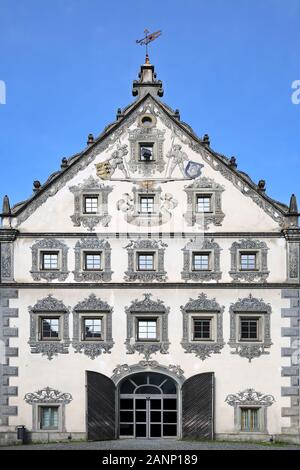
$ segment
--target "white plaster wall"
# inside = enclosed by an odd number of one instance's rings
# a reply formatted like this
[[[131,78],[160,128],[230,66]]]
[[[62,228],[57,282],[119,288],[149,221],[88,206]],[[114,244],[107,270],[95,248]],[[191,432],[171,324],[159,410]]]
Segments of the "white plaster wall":
[[[19,307],[19,318],[11,320],[11,326],[19,327],[19,338],[11,339],[11,346],[19,346],[19,357],[10,359],[11,365],[19,367],[19,376],[10,378],[10,385],[17,385],[19,389],[19,396],[10,399],[10,405],[18,405],[19,416],[10,418],[10,425],[24,424],[30,429],[32,424],[31,406],[23,401],[24,394],[49,386],[72,394],[73,400],[66,408],[66,424],[68,432],[85,432],[85,370],[91,370],[100,372],[110,377],[117,364],[127,363],[131,365],[138,363],[143,358],[137,354],[127,355],[124,343],[126,336],[126,320],[125,307],[129,305],[134,298],[143,299],[142,294],[146,290],[137,288],[113,290],[57,289],[47,288],[43,289],[19,290],[19,299],[11,300],[11,307]],[[281,327],[287,324],[281,318],[281,308],[288,306],[287,301],[281,299],[280,291],[268,289],[248,289],[241,290],[209,289],[205,291],[209,298],[216,298],[217,302],[225,306],[223,321],[224,339],[227,344],[229,337],[229,307],[231,303],[251,294],[272,304],[271,327],[271,337],[274,343],[270,349],[270,354],[254,359],[250,364],[246,358],[231,354],[231,348],[226,344],[220,354],[215,354],[203,361],[190,354],[186,354],[180,344],[182,337],[182,315],[180,309],[190,298],[196,298],[202,289],[151,290],[154,299],[159,298],[170,308],[169,321],[169,339],[171,343],[168,355],[158,354],[152,357],[162,365],[177,364],[184,370],[185,377],[204,372],[214,371],[216,380],[216,433],[234,432],[233,408],[224,403],[227,394],[236,393],[250,387],[258,391],[274,395],[276,401],[268,410],[268,430],[271,434],[280,433],[281,427],[286,425],[286,419],[281,418],[281,406],[288,406],[288,398],[281,398],[281,386],[285,384],[281,377],[281,347],[287,345],[286,339],[280,339]],[[27,343],[29,338],[29,319],[28,306],[32,305],[50,293],[67,305],[73,307],[93,292],[113,306],[113,337],[115,344],[110,354],[101,356],[93,360],[82,354],[75,354],[71,346],[69,354],[56,356],[51,361],[39,354],[32,354]],[[70,335],[72,338],[72,313],[70,319]]]

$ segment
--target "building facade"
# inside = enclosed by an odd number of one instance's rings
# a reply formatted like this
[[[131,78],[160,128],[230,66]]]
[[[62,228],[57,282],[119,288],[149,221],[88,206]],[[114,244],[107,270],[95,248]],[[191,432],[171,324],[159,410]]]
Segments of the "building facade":
[[[180,114],[162,102],[163,88],[152,66],[147,60],[133,84],[134,102],[124,109],[118,109],[116,119],[97,139],[90,135],[83,151],[62,160],[60,170],[52,174],[43,185],[35,180],[32,197],[10,208],[8,196],[4,197],[0,234],[1,252],[0,323],[1,362],[0,369],[0,434],[2,443],[16,441],[16,426],[25,425],[31,440],[142,438],[268,439],[272,437],[299,442],[300,255],[300,232],[296,199],[293,194],[289,207],[266,195],[264,180],[254,183],[247,174],[238,170],[235,158],[229,158],[211,149],[208,135],[198,138],[190,126],[180,120]]]

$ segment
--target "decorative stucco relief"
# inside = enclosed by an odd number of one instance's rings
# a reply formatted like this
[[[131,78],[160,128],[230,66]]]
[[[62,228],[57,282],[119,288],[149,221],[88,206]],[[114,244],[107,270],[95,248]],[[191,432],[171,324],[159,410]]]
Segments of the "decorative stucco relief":
[[[183,335],[181,344],[186,353],[193,353],[202,360],[204,360],[209,357],[214,353],[220,353],[225,344],[223,337],[223,318],[224,306],[220,306],[215,299],[208,299],[206,294],[202,293],[195,299],[190,299],[186,305],[180,307],[183,315]],[[200,319],[202,314],[212,315],[215,319],[216,323],[216,329],[215,337],[209,341],[193,341],[190,321],[191,323],[191,317],[198,314]]]
[[[96,297],[95,294],[91,294],[88,298],[78,303],[73,310],[73,338],[72,345],[76,353],[83,353],[92,359],[94,359],[103,353],[110,353],[114,343],[112,336],[112,316],[113,308],[106,302],[101,299]],[[103,336],[102,340],[83,340],[81,328],[82,328],[81,321],[81,317],[85,314],[94,314],[100,315],[103,319],[104,328],[102,332]]]
[[[266,282],[268,277],[270,273],[268,269],[267,259],[268,253],[269,248],[265,242],[259,240],[247,239],[243,239],[238,242],[234,242],[230,248],[231,258],[231,269],[229,273],[233,280],[232,282],[239,282],[243,280],[247,282],[256,282],[254,281]],[[249,250],[257,252],[257,269],[250,271],[242,271],[239,267],[239,251],[245,251]]]
[[[270,354],[266,349],[270,348],[272,344],[271,339],[271,314],[272,310],[270,304],[266,304],[262,299],[254,298],[251,294],[246,298],[240,299],[235,303],[230,305],[230,339],[228,343],[234,350],[231,354],[237,354],[248,359],[250,363],[253,358],[259,357],[264,354]],[[261,318],[262,336],[259,341],[254,341],[248,342],[239,340],[239,316],[242,315],[257,317]]]
[[[125,343],[127,350],[127,354],[134,354],[135,352],[144,355],[146,361],[149,361],[152,355],[158,352],[162,354],[168,354],[169,343],[168,336],[168,319],[169,307],[166,307],[163,302],[159,299],[155,301],[150,298],[151,294],[145,292],[143,300],[134,300],[128,308],[127,306],[125,310],[127,317],[127,338]],[[137,318],[141,315],[146,318],[147,316],[156,317],[159,321],[159,331],[157,339],[154,341],[141,341],[137,340],[136,324]]]
[[[50,293],[48,296],[40,300],[33,306],[27,307],[30,315],[30,337],[28,343],[30,346],[32,353],[45,355],[50,360],[59,354],[68,354],[70,342],[69,333],[69,309],[63,303],[52,296]],[[43,341],[39,336],[39,323],[41,316],[56,315],[61,317],[61,327],[60,338],[57,340],[51,340]]]
[[[112,217],[108,213],[108,196],[113,188],[105,185],[91,175],[81,183],[76,186],[68,187],[74,196],[74,213],[71,217],[74,226],[81,226],[88,228],[89,231],[94,231],[96,225],[101,224],[106,227],[107,227]],[[98,195],[99,199],[98,204],[98,210],[96,214],[92,214],[84,213],[83,200],[83,195]]]
[[[73,272],[74,276],[74,280],[78,282],[87,281],[94,282],[101,281],[106,282],[110,281],[113,273],[111,269],[111,247],[108,241],[103,239],[93,238],[83,238],[77,242],[74,249],[75,253],[75,269]],[[84,251],[94,251],[101,252],[101,262],[103,262],[103,266],[100,271],[93,270],[89,271],[83,269],[84,259],[83,261]]]
[[[32,267],[30,272],[34,280],[37,281],[44,279],[49,282],[56,279],[60,281],[65,281],[69,275],[68,266],[68,252],[69,248],[65,243],[59,240],[53,238],[49,238],[38,241],[32,245],[31,249],[32,253]],[[48,250],[51,251],[58,251],[59,255],[58,262],[59,260],[59,268],[55,270],[43,270],[41,266],[41,252]]]
[[[148,282],[158,281],[159,282],[165,282],[167,279],[167,274],[164,268],[164,254],[167,244],[158,239],[158,241],[149,239],[140,239],[135,241],[131,241],[126,247],[128,254],[128,269],[125,273],[124,279],[129,282],[133,281]],[[152,252],[155,254],[156,258],[155,263],[156,268],[152,271],[141,271],[137,269],[137,262],[136,258],[139,251]]]
[[[212,280],[219,282],[222,276],[220,269],[220,257],[221,249],[219,245],[212,239],[204,238],[199,237],[189,241],[183,249],[183,270],[181,273],[181,277],[186,281],[206,282]],[[192,265],[193,261],[192,258],[194,252],[204,252],[202,251],[209,253],[212,259],[210,261],[211,265],[209,270],[193,270]]]

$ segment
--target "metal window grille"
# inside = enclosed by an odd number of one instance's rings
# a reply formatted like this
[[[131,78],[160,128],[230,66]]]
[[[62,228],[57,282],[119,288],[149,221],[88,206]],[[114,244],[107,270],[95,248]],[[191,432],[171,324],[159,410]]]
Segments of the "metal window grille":
[[[58,429],[58,407],[50,406],[52,407],[46,407],[42,406],[40,412],[41,416],[41,420],[40,425],[41,429]]]
[[[259,431],[259,409],[257,408],[242,408],[241,411],[241,430],[244,431],[252,432]]]

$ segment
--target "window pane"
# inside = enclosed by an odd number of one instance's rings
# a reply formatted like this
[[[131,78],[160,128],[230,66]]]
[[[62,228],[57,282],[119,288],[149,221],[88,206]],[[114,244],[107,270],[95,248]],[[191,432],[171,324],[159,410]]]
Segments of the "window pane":
[[[85,256],[85,269],[90,270],[100,270],[101,268],[101,254],[99,253],[86,253]]]
[[[209,268],[209,254],[203,254],[197,253],[193,255],[193,269],[196,270],[208,270]]]
[[[153,270],[154,268],[154,255],[152,254],[139,254],[138,257],[138,269],[141,270]]]
[[[54,252],[50,253],[52,252],[47,253],[43,252],[45,253],[42,253],[42,269],[50,269],[48,270],[54,269],[58,269],[58,253]]]
[[[41,407],[41,421],[40,425],[41,429],[58,429],[58,407]]]
[[[256,253],[246,254],[248,253],[241,253],[240,256],[240,265],[242,270],[252,270],[256,269],[256,257],[257,259]]]
[[[42,319],[41,328],[42,338],[46,339],[47,338],[58,338],[59,334],[59,318],[44,318]]]
[[[141,197],[140,200],[140,212],[143,213],[153,213],[154,211],[154,197]]]
[[[139,340],[143,340],[156,339],[157,335],[157,324],[156,320],[138,320],[138,338]]]
[[[259,408],[242,408],[241,411],[241,430],[244,431],[252,432],[259,431]]]
[[[241,333],[241,339],[257,339],[258,337],[258,319],[243,319],[243,317],[240,321]]]
[[[198,212],[210,212],[211,210],[211,196],[203,195],[204,196],[201,195],[197,196],[197,207],[196,207]]]
[[[88,339],[92,338],[101,339],[102,333],[102,319],[100,318],[86,318],[82,321],[84,321],[84,336],[87,340]]]
[[[84,209],[85,213],[97,213],[98,209],[98,197],[96,196],[92,196],[90,197],[85,197],[84,200]]]
[[[211,321],[210,319],[194,319],[194,339],[210,339]]]

